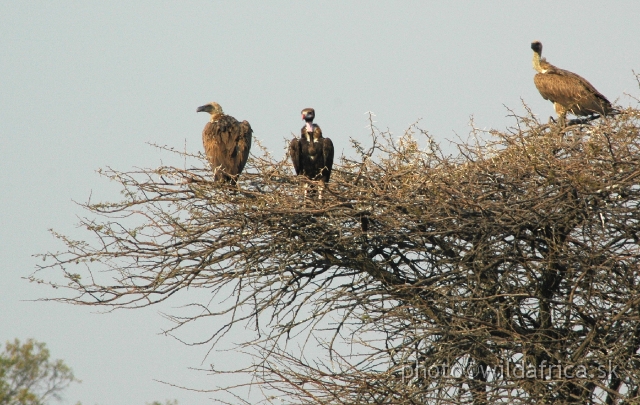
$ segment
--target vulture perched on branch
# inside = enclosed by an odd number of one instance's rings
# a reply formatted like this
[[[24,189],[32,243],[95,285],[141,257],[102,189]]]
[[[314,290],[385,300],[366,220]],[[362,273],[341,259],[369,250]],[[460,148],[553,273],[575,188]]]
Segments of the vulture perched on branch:
[[[561,124],[565,124],[566,113],[570,113],[577,116],[593,116],[588,120],[598,118],[595,114],[607,115],[617,112],[606,97],[596,90],[586,79],[572,72],[558,68],[541,57],[542,45],[539,41],[535,41],[530,45],[533,52],[533,67],[538,72],[534,77],[534,83],[543,98],[552,102]]]
[[[333,163],[334,149],[332,141],[328,138],[324,138],[321,130],[318,125],[313,123],[315,116],[315,111],[311,108],[307,108],[301,111],[302,118],[306,123],[301,129],[301,137],[293,139],[290,143],[289,148],[289,152],[296,174],[305,176],[309,179],[315,181],[319,181],[319,199],[322,199],[322,192],[330,178]],[[307,185],[305,185],[305,198],[307,195]]]
[[[220,105],[215,101],[197,108],[197,112],[206,112],[210,114],[210,120],[205,126],[202,135],[205,152],[214,172],[214,180],[228,182],[235,185],[239,174],[241,173],[248,159],[252,136],[252,130],[250,124],[246,121],[238,122],[235,118],[224,114]]]

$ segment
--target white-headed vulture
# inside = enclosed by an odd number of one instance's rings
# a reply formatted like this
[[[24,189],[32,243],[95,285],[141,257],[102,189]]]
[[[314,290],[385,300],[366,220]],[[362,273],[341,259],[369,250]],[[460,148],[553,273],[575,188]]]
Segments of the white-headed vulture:
[[[332,141],[328,138],[324,138],[321,130],[318,125],[313,123],[315,116],[315,111],[311,108],[307,108],[301,111],[302,118],[306,123],[301,129],[301,136],[292,140],[289,146],[289,152],[296,174],[306,176],[308,179],[320,182],[320,187],[319,198],[322,199],[322,190],[329,181],[333,165],[334,149]]]
[[[535,41],[530,45],[533,52],[533,67],[538,72],[534,77],[534,83],[543,98],[552,102],[560,121],[564,125],[567,112],[579,116],[591,116],[595,114],[607,115],[616,112],[607,98],[595,89],[586,79],[572,72],[558,68],[541,58],[542,48],[541,42]]]
[[[241,122],[230,116],[224,114],[220,105],[215,101],[197,108],[197,112],[206,112],[210,114],[210,120],[205,126],[202,135],[205,152],[214,173],[214,180],[228,182],[235,184],[247,161],[252,139],[252,130],[250,125],[246,120]]]

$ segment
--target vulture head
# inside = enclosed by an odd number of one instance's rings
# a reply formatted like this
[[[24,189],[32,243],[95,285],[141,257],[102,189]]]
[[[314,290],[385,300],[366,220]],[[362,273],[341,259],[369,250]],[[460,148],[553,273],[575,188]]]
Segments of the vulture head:
[[[315,117],[315,112],[313,108],[306,108],[301,111],[302,117],[302,118],[305,122],[309,123],[313,122],[313,121]]]
[[[533,67],[538,73],[546,73],[549,68],[548,64],[545,58],[541,58],[542,49],[542,45],[540,41],[535,41],[531,43],[531,48],[534,52],[532,61]]]
[[[535,41],[531,43],[531,48],[533,51],[539,55],[541,55],[542,51],[542,45],[540,41]]]
[[[212,102],[205,105],[198,107],[196,111],[199,112],[206,112],[210,114],[211,118],[212,122],[216,117],[223,115],[223,111],[221,106],[217,103],[216,102]]]

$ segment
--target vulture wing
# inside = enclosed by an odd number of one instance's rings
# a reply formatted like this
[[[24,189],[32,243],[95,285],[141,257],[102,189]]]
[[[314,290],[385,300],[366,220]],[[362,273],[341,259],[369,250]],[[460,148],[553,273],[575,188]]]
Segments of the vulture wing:
[[[323,168],[322,175],[323,180],[325,183],[329,182],[330,177],[332,169],[334,156],[334,147],[331,139],[327,138],[323,138],[322,143],[323,141],[323,155],[325,167]]]
[[[571,112],[575,115],[589,115],[594,113],[607,114],[612,110],[611,103],[585,79],[578,75],[569,71],[556,68],[551,68],[547,73],[539,73],[534,76],[534,82],[536,86],[543,98],[562,105],[566,110]]]
[[[239,124],[239,131],[237,135],[236,149],[237,151],[236,158],[234,166],[238,169],[236,174],[240,174],[244,168],[248,159],[252,140],[252,130],[250,125],[246,120]]]
[[[289,152],[290,156],[296,175],[300,175],[302,171],[302,154],[301,141],[295,137],[290,143],[289,148]]]

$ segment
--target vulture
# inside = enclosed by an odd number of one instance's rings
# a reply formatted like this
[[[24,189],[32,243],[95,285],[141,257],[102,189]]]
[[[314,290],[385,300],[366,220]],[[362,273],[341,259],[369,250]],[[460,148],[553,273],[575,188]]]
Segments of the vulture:
[[[206,112],[210,114],[210,120],[205,126],[202,135],[205,152],[208,160],[214,172],[214,179],[235,185],[239,174],[241,173],[248,159],[252,136],[252,130],[250,124],[246,121],[238,122],[233,116],[225,115],[220,105],[215,101],[197,108],[197,112]]]
[[[334,149],[332,141],[328,138],[324,138],[321,130],[318,125],[313,123],[315,116],[315,112],[313,108],[306,108],[301,112],[303,120],[307,123],[301,128],[301,134],[300,138],[294,138],[290,143],[289,148],[289,152],[296,174],[305,176],[311,180],[320,182],[319,191],[319,199],[322,199],[322,192],[325,186],[329,181],[332,169],[334,153]],[[305,186],[305,198],[307,195],[306,184]]]
[[[560,69],[541,58],[542,48],[541,42],[535,41],[530,44],[533,51],[533,68],[538,72],[534,77],[534,83],[543,98],[552,102],[561,124],[564,125],[567,112],[579,116],[591,116],[595,114],[608,115],[616,111],[606,97],[599,92],[585,78],[566,70]]]

